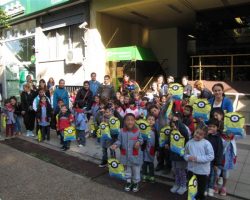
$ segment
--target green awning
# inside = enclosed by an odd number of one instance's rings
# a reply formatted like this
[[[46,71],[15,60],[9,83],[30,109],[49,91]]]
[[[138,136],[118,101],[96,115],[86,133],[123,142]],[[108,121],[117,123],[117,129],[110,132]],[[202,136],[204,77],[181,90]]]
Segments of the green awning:
[[[128,46],[130,47],[126,47],[110,48],[106,49],[106,61],[123,61],[127,60],[136,61],[138,60],[143,61],[157,61],[157,60],[151,49],[141,47],[133,46]]]

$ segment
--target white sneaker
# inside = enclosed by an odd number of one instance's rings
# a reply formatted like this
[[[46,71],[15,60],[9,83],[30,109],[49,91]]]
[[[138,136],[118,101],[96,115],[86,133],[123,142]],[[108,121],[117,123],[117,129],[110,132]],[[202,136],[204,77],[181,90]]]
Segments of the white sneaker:
[[[35,136],[33,132],[31,130],[30,132],[30,136],[33,137]]]
[[[210,188],[208,189],[208,193],[207,193],[209,197],[213,197],[214,195],[214,189]]]
[[[177,191],[180,187],[176,185],[174,185],[170,190],[170,192],[174,193],[178,192]]]
[[[218,185],[222,186],[223,184],[223,177],[219,177],[218,181]]]
[[[80,148],[84,146],[81,144],[79,144],[78,147],[80,147]]]
[[[29,137],[30,135],[30,131],[28,129],[26,132],[26,136]]]
[[[208,192],[206,190],[204,193],[205,198],[208,194]]]
[[[182,195],[187,191],[187,188],[185,187],[179,187],[179,188],[176,192],[177,194]]]

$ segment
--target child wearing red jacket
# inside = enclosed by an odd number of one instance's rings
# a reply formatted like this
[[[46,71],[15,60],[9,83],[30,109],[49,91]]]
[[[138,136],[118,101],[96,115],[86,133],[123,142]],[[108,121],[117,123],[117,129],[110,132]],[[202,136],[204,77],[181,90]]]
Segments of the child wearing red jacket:
[[[58,117],[57,130],[60,131],[61,140],[63,144],[64,145],[60,148],[64,151],[68,150],[70,147],[70,141],[64,141],[64,129],[68,128],[70,126],[74,119],[73,115],[71,114],[66,105],[62,105],[64,106],[61,106],[60,113],[59,112]]]

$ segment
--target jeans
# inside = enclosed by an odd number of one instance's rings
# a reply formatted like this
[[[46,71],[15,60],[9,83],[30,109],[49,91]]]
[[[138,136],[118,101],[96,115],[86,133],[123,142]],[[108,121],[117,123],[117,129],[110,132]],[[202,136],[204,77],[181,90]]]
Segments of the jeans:
[[[134,166],[125,166],[125,177],[126,181],[131,183],[131,181],[134,183],[139,183],[140,181],[140,171],[141,167],[139,164],[138,166],[136,165]]]
[[[21,118],[22,117],[18,116],[16,118],[15,128],[15,132],[21,132]]]
[[[79,144],[84,145],[86,144],[85,131],[86,130],[76,130],[77,138]]]
[[[108,148],[102,147],[102,151],[103,155],[102,157],[102,161],[105,161],[105,163],[108,159]],[[111,159],[112,158],[116,158],[116,154],[115,151],[109,148],[110,152]]]
[[[155,176],[154,175],[154,164],[155,163],[151,162],[144,161],[142,167],[142,174],[145,175],[149,175],[151,177]]]

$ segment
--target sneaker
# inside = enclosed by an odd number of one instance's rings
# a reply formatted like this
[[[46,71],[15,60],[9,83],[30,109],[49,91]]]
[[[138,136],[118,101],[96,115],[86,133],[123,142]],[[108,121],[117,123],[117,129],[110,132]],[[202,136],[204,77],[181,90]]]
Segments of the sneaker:
[[[214,188],[214,193],[217,194],[219,193],[219,190],[218,185],[215,185]]]
[[[150,176],[148,179],[150,183],[155,183],[155,177],[154,176]]]
[[[205,198],[208,194],[208,192],[206,190],[204,193]]]
[[[80,147],[80,148],[84,146],[81,144],[79,144],[78,147]]]
[[[69,149],[65,147],[61,150],[63,151],[67,151]]]
[[[214,189],[210,188],[208,189],[208,193],[207,193],[209,197],[213,197],[214,195]]]
[[[220,193],[221,196],[226,196],[227,195],[226,188],[224,187],[222,187]]]
[[[107,165],[107,161],[102,161],[99,165],[100,168],[106,167]]]
[[[26,136],[29,137],[30,135],[30,131],[27,130],[26,132]]]
[[[31,137],[34,137],[35,136],[33,132],[31,131],[29,131]]]
[[[138,192],[139,190],[139,184],[138,183],[134,183],[133,186],[132,192],[133,191],[134,192]]]
[[[219,177],[218,181],[218,185],[222,186],[223,182],[223,177]]]
[[[134,185],[130,182],[127,182],[124,188],[124,190],[128,192],[131,191],[131,190],[133,186]]]
[[[142,182],[146,182],[148,178],[146,175],[143,175],[142,178]]]
[[[177,194],[182,195],[187,191],[187,188],[185,187],[179,187],[179,188],[176,192]]]
[[[176,193],[179,188],[179,186],[175,185],[169,190],[171,191],[169,192]]]

